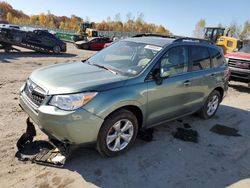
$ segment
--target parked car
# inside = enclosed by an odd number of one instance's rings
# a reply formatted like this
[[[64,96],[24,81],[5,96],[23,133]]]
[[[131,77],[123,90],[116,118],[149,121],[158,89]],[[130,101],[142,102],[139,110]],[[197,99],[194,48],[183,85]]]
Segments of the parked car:
[[[245,44],[239,51],[227,54],[225,56],[228,62],[229,67],[231,72],[230,79],[234,79],[245,82],[250,82],[250,44]]]
[[[103,49],[106,43],[110,43],[113,42],[109,39],[111,38],[105,37],[94,37],[86,40],[80,41],[78,41],[74,43],[76,47],[80,49],[91,50],[99,50]]]
[[[10,28],[0,28],[0,42],[3,42],[9,44],[31,49],[41,51],[39,50],[44,49],[47,51],[51,51],[55,53],[66,52],[66,44],[62,41],[52,34],[45,30],[24,31],[16,29]]]
[[[128,150],[134,143],[139,130],[154,126],[197,112],[205,119],[211,118],[216,112],[228,88],[228,65],[220,48],[206,41],[197,39],[178,39],[147,36],[149,37],[138,37],[121,40],[102,50],[91,57],[81,62],[60,64],[42,68],[35,71],[31,74],[20,90],[20,105],[32,119],[49,137],[68,144],[77,144],[96,143],[97,150],[104,156],[115,156]]]

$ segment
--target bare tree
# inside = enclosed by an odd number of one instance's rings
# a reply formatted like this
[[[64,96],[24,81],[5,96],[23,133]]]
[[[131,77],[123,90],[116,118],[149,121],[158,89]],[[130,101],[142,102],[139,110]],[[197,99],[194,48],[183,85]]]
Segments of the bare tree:
[[[250,25],[249,21],[246,21],[243,26],[243,28],[239,36],[240,39],[243,40],[248,39],[250,35]]]
[[[238,24],[236,21],[235,21],[231,22],[231,23],[228,28],[229,32],[228,31],[229,36],[237,38],[239,38],[239,37],[241,30],[241,26],[239,25]]]
[[[117,22],[121,22],[121,15],[122,14],[118,13],[114,16],[114,21]]]
[[[193,32],[193,36],[199,38],[203,38],[204,36],[204,29],[206,25],[206,23],[205,19],[201,19],[196,23],[195,28],[195,30]]]

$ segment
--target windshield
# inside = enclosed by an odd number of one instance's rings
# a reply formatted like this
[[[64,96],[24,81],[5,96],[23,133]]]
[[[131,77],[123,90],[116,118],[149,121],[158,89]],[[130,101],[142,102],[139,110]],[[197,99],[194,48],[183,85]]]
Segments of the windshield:
[[[250,44],[246,44],[248,45],[244,45],[239,51],[241,52],[250,53]]]
[[[128,41],[119,41],[104,49],[95,55],[91,57],[88,61],[90,64],[100,65],[107,68],[112,70],[120,74],[128,76],[134,76],[140,73],[144,68],[151,60],[162,48],[158,46],[141,43],[139,43]]]

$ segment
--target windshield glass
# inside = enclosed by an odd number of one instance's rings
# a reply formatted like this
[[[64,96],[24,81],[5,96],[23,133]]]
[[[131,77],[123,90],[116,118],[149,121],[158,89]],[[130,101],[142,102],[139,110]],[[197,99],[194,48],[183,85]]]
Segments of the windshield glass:
[[[151,60],[162,48],[158,46],[145,44],[143,43],[139,43],[128,41],[119,41],[104,49],[95,55],[91,57],[88,61],[90,64],[95,64],[103,66],[112,70],[120,74],[128,76],[134,76],[140,73],[144,68]]]
[[[246,44],[248,45],[244,45],[239,51],[241,52],[250,53],[250,44]]]

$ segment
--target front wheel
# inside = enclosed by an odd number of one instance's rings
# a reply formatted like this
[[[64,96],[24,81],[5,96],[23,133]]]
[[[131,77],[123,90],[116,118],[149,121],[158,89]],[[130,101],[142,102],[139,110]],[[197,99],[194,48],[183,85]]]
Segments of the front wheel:
[[[199,114],[202,118],[207,119],[211,118],[216,112],[219,106],[221,100],[221,96],[220,92],[219,92],[216,90],[214,90],[209,96],[200,111]]]
[[[111,157],[119,155],[127,151],[133,144],[136,138],[136,137],[138,130],[138,122],[134,114],[129,111],[125,110],[122,109],[117,111],[109,116],[104,122],[99,132],[97,142],[97,149],[101,155]]]

